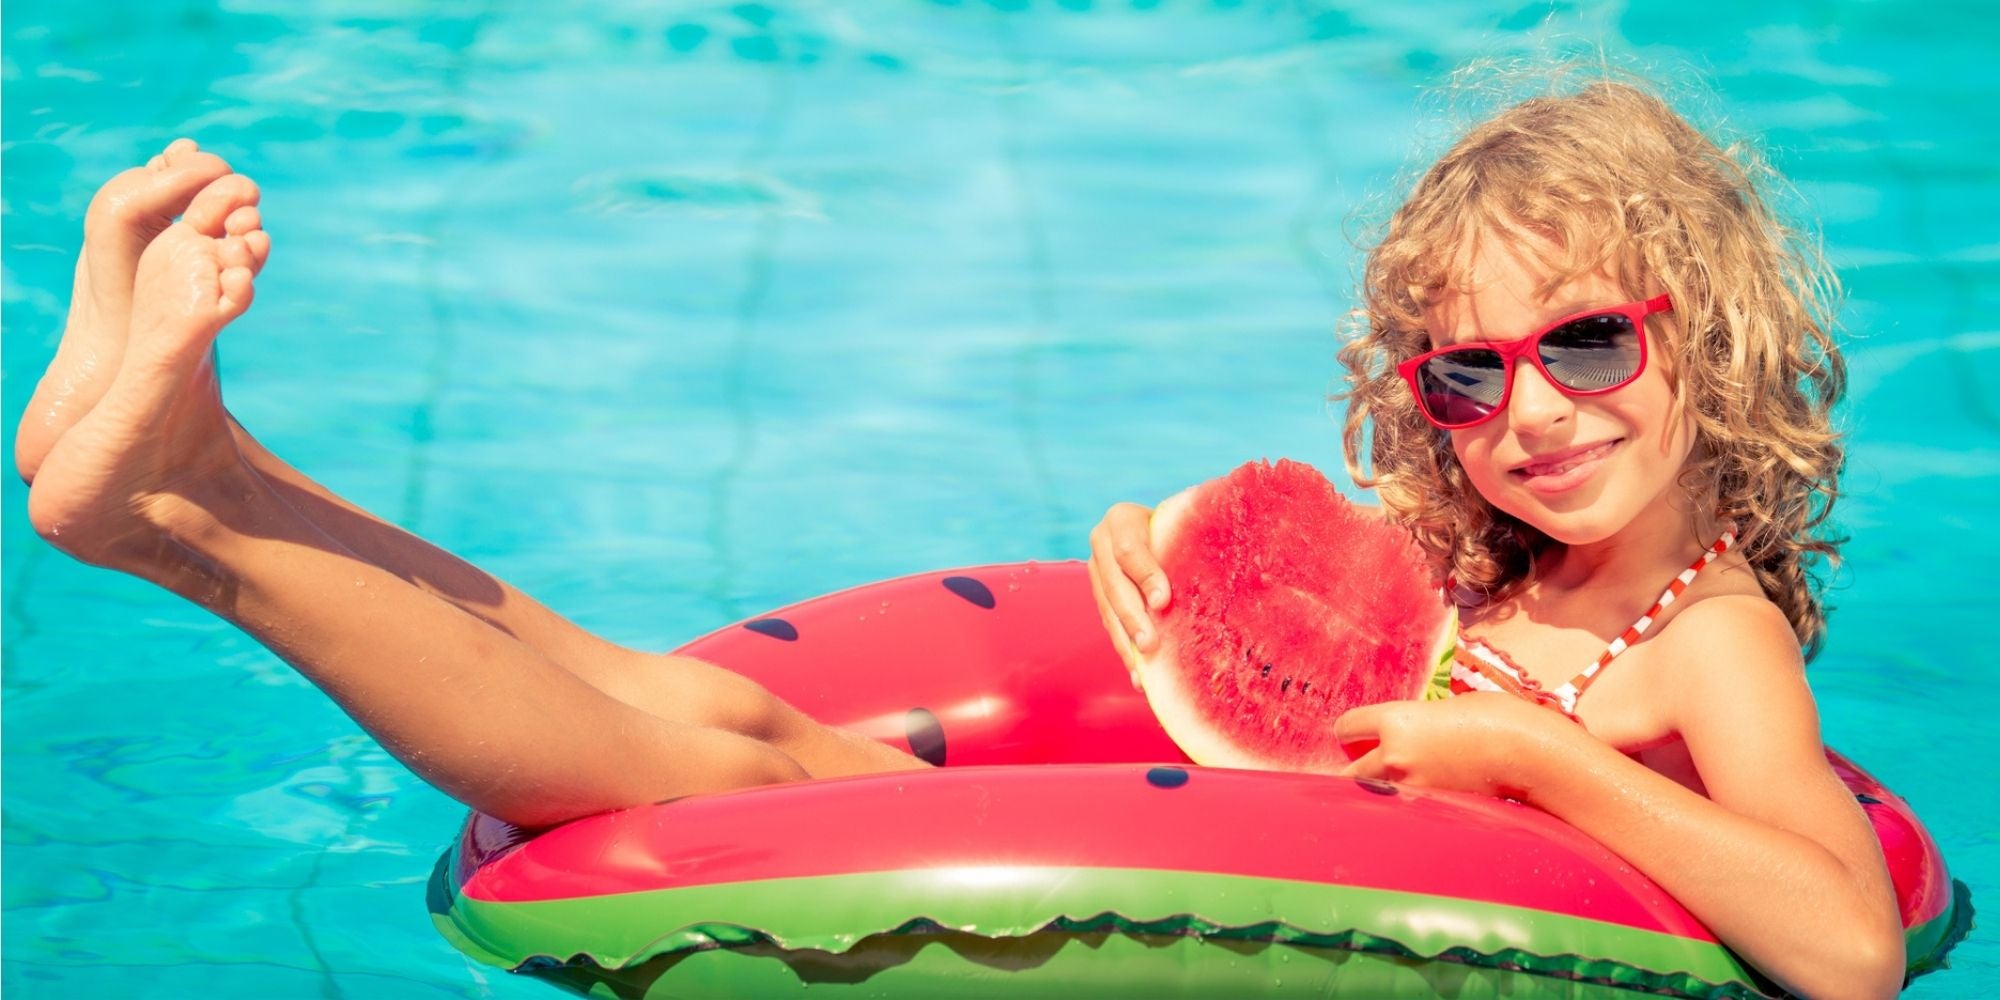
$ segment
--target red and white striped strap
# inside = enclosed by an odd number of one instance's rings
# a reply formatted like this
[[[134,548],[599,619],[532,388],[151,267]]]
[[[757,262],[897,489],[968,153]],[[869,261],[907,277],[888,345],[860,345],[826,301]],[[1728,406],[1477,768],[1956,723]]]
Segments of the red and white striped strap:
[[[1552,692],[1567,712],[1573,713],[1576,700],[1603,668],[1637,641],[1652,625],[1666,608],[1682,594],[1699,572],[1730,549],[1736,539],[1733,526],[1724,530],[1718,539],[1672,581],[1653,606],[1611,643],[1601,655],[1574,678]]]
[[[1482,642],[1461,639],[1451,670],[1451,688],[1456,694],[1472,691],[1497,691],[1509,693],[1556,708],[1573,718],[1578,698],[1604,667],[1633,644],[1650,628],[1666,607],[1676,601],[1700,571],[1729,550],[1737,538],[1732,526],[1674,579],[1653,606],[1611,643],[1595,661],[1567,683],[1551,690],[1544,690],[1503,655]]]

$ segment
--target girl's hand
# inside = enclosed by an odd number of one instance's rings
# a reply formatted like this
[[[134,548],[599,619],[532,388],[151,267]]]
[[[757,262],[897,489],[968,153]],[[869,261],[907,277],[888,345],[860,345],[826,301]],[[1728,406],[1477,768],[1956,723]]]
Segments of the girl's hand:
[[[1139,685],[1137,668],[1140,657],[1158,650],[1159,638],[1152,621],[1152,613],[1166,609],[1171,597],[1168,582],[1152,551],[1150,533],[1151,509],[1132,502],[1113,505],[1090,533],[1091,555],[1087,565],[1095,602],[1104,625],[1132,677],[1135,688]]]
[[[1334,723],[1334,736],[1355,760],[1342,772],[1345,776],[1372,778],[1496,797],[1523,799],[1526,793],[1512,765],[1545,745],[1550,738],[1565,735],[1558,726],[1583,731],[1554,712],[1502,694],[1475,692],[1437,701],[1396,701],[1358,707],[1343,714]]]

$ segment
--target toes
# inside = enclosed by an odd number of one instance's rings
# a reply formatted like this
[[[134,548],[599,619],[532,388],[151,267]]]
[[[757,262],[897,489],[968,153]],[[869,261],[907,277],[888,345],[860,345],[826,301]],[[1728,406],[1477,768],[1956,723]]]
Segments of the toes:
[[[126,242],[149,239],[161,231],[187,206],[198,190],[231,172],[227,163],[217,156],[199,151],[191,140],[180,140],[150,161],[147,167],[124,171],[105,184],[93,198],[85,217],[86,240]]]
[[[232,173],[213,180],[196,195],[182,216],[183,220],[205,235],[218,238],[231,232],[226,225],[230,216],[241,208],[255,205],[261,194],[255,182],[240,174]]]
[[[254,293],[253,276],[249,267],[231,266],[223,270],[218,278],[220,290],[219,311],[225,320],[234,319],[250,306]]]
[[[253,275],[259,273],[268,257],[270,244],[268,235],[261,230],[255,230],[242,236],[233,235],[223,239],[218,250],[218,259],[224,268],[245,268]]]
[[[271,241],[268,233],[261,229],[256,229],[244,235],[243,239],[251,258],[250,269],[254,272],[260,272],[263,265],[268,259],[271,247]]]
[[[225,266],[245,266],[254,274],[260,271],[268,257],[270,246],[269,234],[261,229],[260,211],[254,206],[244,206],[232,211],[224,223],[228,235],[224,241],[223,260]]]
[[[248,307],[254,275],[248,245],[242,237],[210,238],[183,221],[173,224],[147,246],[139,263],[134,295],[134,337],[137,344],[141,329],[165,320],[191,319],[203,324],[217,319],[226,323]]]
[[[191,139],[183,137],[172,141],[162,152],[150,158],[147,163],[147,168],[158,171],[175,164],[178,159],[199,150],[197,144]]]
[[[242,268],[254,271],[253,258],[244,237],[232,235],[221,240],[217,253],[222,268]]]
[[[244,235],[261,227],[261,218],[258,208],[253,205],[244,205],[230,212],[224,223],[225,232],[229,235],[237,236]]]

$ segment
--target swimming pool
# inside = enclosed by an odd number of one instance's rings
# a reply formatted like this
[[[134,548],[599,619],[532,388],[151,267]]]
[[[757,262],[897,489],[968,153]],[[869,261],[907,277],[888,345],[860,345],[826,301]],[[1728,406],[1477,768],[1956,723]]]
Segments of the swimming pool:
[[[1251,457],[1285,455],[1338,469],[1334,337],[1355,257],[1344,229],[1355,206],[1390,189],[1419,125],[1418,92],[1470,56],[1543,51],[1579,37],[1711,81],[1728,121],[1759,134],[1824,220],[1828,247],[1848,284],[1854,446],[1839,518],[1854,535],[1815,679],[1829,740],[1913,800],[1976,895],[2000,882],[1992,793],[1994,686],[1953,668],[1985,630],[1978,581],[1996,550],[2000,407],[1979,393],[1978,363],[2000,361],[2000,329],[1976,310],[2000,301],[2000,86],[1985,69],[1994,20],[1982,10],[1828,4],[1386,5],[1170,1],[728,5],[436,3],[423,6],[250,0],[72,5],[15,3],[4,29],[4,388],[8,435],[60,330],[85,200],[103,178],[188,133],[259,179],[277,248],[252,314],[224,335],[225,387],[236,413],[274,449],[351,498],[465,555],[616,641],[659,650],[754,611],[859,581],[951,564],[1081,555],[1086,530],[1113,500],[1153,500]],[[471,967],[430,930],[422,885],[462,811],[411,777],[274,657],[228,627],[143,585],[75,565],[33,538],[10,480],[4,531],[4,988],[13,996],[546,996],[547,988]],[[1908,995],[1944,999],[2000,989],[2000,948],[1978,933]]]

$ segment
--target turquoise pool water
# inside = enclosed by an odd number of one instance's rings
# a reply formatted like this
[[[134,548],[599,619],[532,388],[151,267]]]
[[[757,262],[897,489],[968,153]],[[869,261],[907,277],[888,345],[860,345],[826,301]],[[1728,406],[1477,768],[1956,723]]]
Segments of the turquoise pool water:
[[[1079,555],[1097,515],[1115,499],[1153,500],[1251,457],[1286,455],[1338,469],[1333,333],[1357,257],[1344,230],[1355,207],[1388,191],[1424,121],[1418,93],[1471,56],[1545,53],[1580,41],[1712,84],[1714,116],[1759,135],[1811,204],[1850,291],[1853,454],[1839,517],[1853,535],[1827,649],[1813,669],[1829,739],[1914,801],[1960,876],[1989,901],[2000,878],[1993,761],[2000,700],[1987,676],[1985,575],[1995,554],[2000,415],[1980,366],[2000,363],[2000,244],[2000,87],[1990,69],[1996,18],[1981,4],[1336,4],[1173,0],[731,5],[456,3],[137,2],[86,4],[10,4],[4,32],[4,395],[8,435],[61,329],[84,204],[102,179],[188,133],[260,180],[277,249],[252,314],[224,335],[225,389],[236,413],[277,451],[352,498],[471,558],[615,640],[660,649],[757,610],[856,582],[943,565]],[[430,930],[422,883],[462,812],[409,775],[275,658],[230,628],[145,586],[73,564],[35,540],[11,476],[4,497],[4,988],[10,996],[549,996],[548,989],[469,965]],[[2000,993],[2000,945],[1978,932],[1914,997]]]

